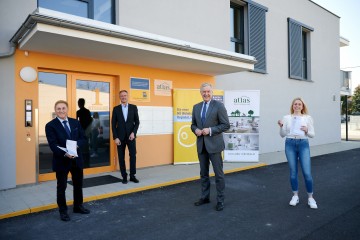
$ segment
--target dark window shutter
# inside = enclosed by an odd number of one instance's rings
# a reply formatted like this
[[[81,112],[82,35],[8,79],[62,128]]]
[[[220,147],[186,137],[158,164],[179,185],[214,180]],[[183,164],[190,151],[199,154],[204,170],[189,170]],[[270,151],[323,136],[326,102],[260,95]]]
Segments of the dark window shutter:
[[[265,73],[266,71],[266,22],[265,15],[267,8],[261,6],[261,5],[249,2],[248,3],[248,13],[249,45],[248,43],[249,51],[249,55],[256,57],[257,62],[254,66],[254,71],[262,72]]]
[[[302,26],[293,21],[292,22],[289,18],[288,23],[288,34],[289,40],[288,38],[289,50],[289,77],[292,78],[298,79],[302,79]]]

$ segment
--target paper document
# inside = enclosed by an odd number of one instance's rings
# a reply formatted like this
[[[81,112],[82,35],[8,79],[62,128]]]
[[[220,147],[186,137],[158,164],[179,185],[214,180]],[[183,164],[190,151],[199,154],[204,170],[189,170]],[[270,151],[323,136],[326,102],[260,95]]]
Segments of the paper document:
[[[303,126],[305,126],[305,124],[302,118],[303,117],[293,117],[292,122],[292,134],[295,135],[303,136],[305,135],[304,130],[303,132],[300,128]]]
[[[70,155],[77,157],[78,157],[77,152],[77,141],[69,140],[67,140],[66,143],[66,148],[65,148],[58,146],[57,147],[59,148]]]

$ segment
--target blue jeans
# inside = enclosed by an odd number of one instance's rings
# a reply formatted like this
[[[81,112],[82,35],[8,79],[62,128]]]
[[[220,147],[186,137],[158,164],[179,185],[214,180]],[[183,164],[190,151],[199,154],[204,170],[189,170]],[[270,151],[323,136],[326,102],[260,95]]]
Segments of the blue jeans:
[[[311,173],[311,168],[310,151],[308,139],[298,139],[286,138],[285,143],[285,153],[289,164],[290,172],[290,179],[291,187],[293,192],[298,192],[298,160],[300,163],[303,175],[305,182],[307,192],[311,194],[313,193],[313,181]]]

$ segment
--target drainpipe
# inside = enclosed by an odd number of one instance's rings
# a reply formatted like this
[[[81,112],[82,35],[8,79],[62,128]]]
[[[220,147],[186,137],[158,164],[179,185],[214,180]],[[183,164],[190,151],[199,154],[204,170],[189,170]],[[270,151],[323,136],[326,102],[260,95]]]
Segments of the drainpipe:
[[[10,48],[9,52],[4,53],[0,53],[0,58],[4,58],[9,57],[14,55],[16,47],[16,44],[15,44],[11,42],[10,43]]]
[[[19,29],[11,39],[10,42],[10,48],[9,52],[5,53],[0,53],[0,58],[4,58],[13,56],[17,47],[18,43],[25,34],[27,32],[31,29],[36,22],[32,18],[30,14],[20,28]]]

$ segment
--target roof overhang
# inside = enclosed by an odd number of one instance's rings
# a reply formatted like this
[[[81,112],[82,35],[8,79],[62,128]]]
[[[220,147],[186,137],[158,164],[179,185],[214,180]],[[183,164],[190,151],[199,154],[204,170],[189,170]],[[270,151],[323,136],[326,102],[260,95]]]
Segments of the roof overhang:
[[[253,70],[256,60],[254,57],[183,41],[110,24],[58,12],[46,9],[38,8],[35,12],[29,15],[27,19],[10,41],[18,45],[19,49],[23,50],[40,52],[98,60],[156,68],[178,71],[203,74],[212,76],[233,73],[243,71]]]

